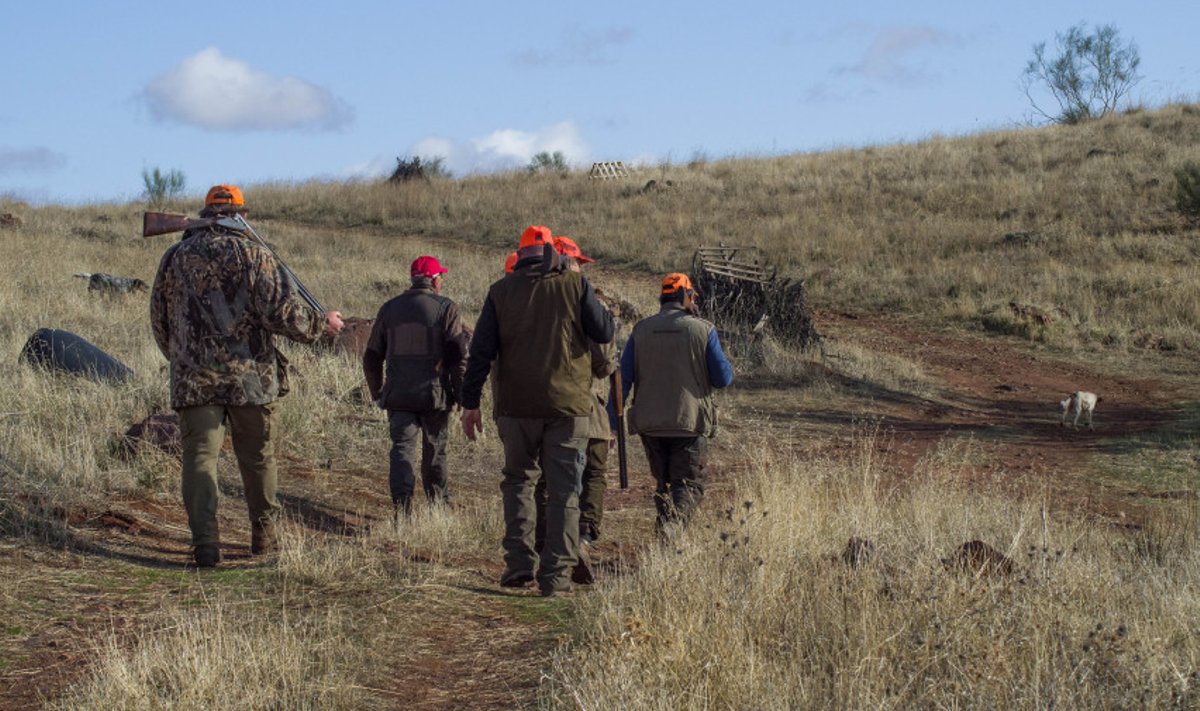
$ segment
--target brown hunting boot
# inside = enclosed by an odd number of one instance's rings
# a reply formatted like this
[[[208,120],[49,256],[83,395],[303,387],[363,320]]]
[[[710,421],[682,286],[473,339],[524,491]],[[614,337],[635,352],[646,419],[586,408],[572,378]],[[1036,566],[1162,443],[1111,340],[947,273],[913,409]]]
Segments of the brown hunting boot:
[[[251,551],[252,555],[262,555],[277,552],[279,547],[274,523],[270,521],[256,521],[252,523],[251,540]]]
[[[594,573],[588,562],[582,546],[576,564],[572,570],[571,579],[572,583],[580,585],[592,585],[595,581]]]

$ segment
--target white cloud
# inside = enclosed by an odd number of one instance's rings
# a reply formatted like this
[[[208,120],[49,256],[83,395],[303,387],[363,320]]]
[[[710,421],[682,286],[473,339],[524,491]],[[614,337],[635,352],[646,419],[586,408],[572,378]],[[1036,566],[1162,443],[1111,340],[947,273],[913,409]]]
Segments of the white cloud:
[[[176,67],[150,81],[143,90],[143,97],[152,116],[158,120],[185,124],[211,130],[240,131],[264,131],[303,128],[333,131],[353,121],[352,110],[328,90],[295,77],[276,77],[254,69],[246,62],[225,56],[217,48],[207,48],[185,59]]]
[[[0,146],[0,174],[7,173],[45,173],[57,170],[65,166],[67,162],[66,156],[44,147],[27,148],[21,149],[4,147]]]
[[[887,28],[877,33],[861,59],[854,65],[839,68],[835,73],[858,75],[875,82],[886,83],[912,84],[927,80],[929,75],[921,69],[911,66],[911,55],[924,48],[954,43],[955,39],[951,35],[935,28],[924,26],[904,26]]]
[[[446,137],[427,137],[414,144],[409,154],[400,156],[379,156],[346,166],[339,171],[339,176],[346,179],[371,179],[388,176],[396,168],[396,157],[420,156],[423,160],[443,158],[443,167],[455,175],[511,170],[526,166],[537,153],[562,151],[569,166],[578,167],[588,165],[590,151],[573,122],[567,121],[533,132],[510,129],[500,129],[480,138],[457,141]]]
[[[374,179],[388,175],[395,167],[396,163],[394,158],[380,156],[346,166],[339,171],[337,177],[350,180]]]
[[[541,152],[562,152],[570,165],[577,166],[585,164],[589,156],[589,150],[574,122],[566,121],[533,132],[511,129],[500,129],[484,137],[462,141],[455,141],[442,137],[429,137],[414,145],[413,154],[428,158],[443,157],[447,168],[456,174],[496,171],[517,168],[528,164],[534,155]]]

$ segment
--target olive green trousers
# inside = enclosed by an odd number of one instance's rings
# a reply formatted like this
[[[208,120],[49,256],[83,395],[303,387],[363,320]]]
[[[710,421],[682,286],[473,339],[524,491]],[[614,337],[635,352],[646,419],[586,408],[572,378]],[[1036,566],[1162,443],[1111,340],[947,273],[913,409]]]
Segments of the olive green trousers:
[[[218,459],[228,427],[242,480],[251,523],[271,523],[277,518],[280,508],[277,497],[277,474],[272,437],[272,404],[267,405],[227,406],[218,405],[183,408],[179,410],[182,445],[182,494],[194,545],[218,544],[220,539],[217,516],[219,494],[218,479]]]

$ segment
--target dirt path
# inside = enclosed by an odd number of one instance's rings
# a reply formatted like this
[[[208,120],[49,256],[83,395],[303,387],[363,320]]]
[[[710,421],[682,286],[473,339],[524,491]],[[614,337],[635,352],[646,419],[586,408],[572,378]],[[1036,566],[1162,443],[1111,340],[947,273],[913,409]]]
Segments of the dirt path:
[[[852,406],[790,406],[797,384],[750,376],[737,383],[744,399],[771,416],[768,426],[784,428],[798,425],[839,433],[863,415],[875,417],[892,435],[887,446],[897,468],[903,471],[947,438],[969,434],[988,449],[988,468],[1023,481],[1087,483],[1073,475],[1087,456],[1113,447],[1115,438],[1161,427],[1176,418],[1181,397],[1173,382],[1105,373],[1082,362],[1046,356],[1023,343],[968,334],[936,332],[889,318],[820,312],[818,323],[831,344],[844,343],[917,362],[934,387],[923,397],[866,383],[847,383],[857,395]],[[130,630],[176,582],[143,571],[184,571],[190,551],[186,519],[171,495],[104,501],[89,509],[61,513],[68,525],[62,551],[22,542],[0,545],[0,575],[17,581],[0,599],[0,613],[23,611],[35,621],[29,630],[13,623],[0,643],[0,652],[17,663],[0,669],[0,708],[36,708],[40,697],[51,696],[90,662],[94,640],[111,629]],[[564,608],[498,588],[499,553],[494,561],[478,561],[436,599],[438,624],[421,627],[416,638],[395,641],[406,650],[373,690],[381,705],[399,708],[509,708],[533,705],[544,665],[565,620],[556,620]],[[316,536],[353,536],[386,508],[386,462],[370,470],[342,471],[313,487],[314,472],[296,462],[282,462],[282,500],[289,515]],[[597,566],[606,574],[636,558],[636,541],[645,539],[652,516],[648,473],[634,471],[634,490],[611,493],[608,504],[613,534],[597,548]],[[1072,389],[1089,389],[1102,395],[1094,430],[1064,429],[1058,425],[1057,400]],[[248,541],[244,515],[233,500],[222,506],[222,527],[230,541]],[[94,580],[125,576],[142,582],[115,593],[99,590]],[[230,548],[226,567],[257,567],[244,545]],[[777,398],[757,398],[755,390],[776,392]],[[493,481],[478,496],[496,496]],[[227,486],[226,495],[239,495],[236,486]]]
[[[845,341],[870,350],[894,355],[916,363],[937,387],[924,397],[878,389],[871,393],[873,410],[881,417],[881,425],[895,433],[895,454],[907,467],[948,437],[970,436],[988,450],[986,468],[1018,478],[1026,485],[1041,486],[1090,501],[1099,511],[1128,508],[1125,502],[1106,501],[1105,492],[1097,490],[1095,480],[1083,476],[1090,456],[1119,453],[1139,446],[1135,440],[1168,426],[1183,415],[1183,405],[1197,398],[1193,388],[1177,380],[1108,372],[1081,359],[1047,355],[1022,341],[958,332],[936,332],[892,318],[826,313],[819,319],[831,342]],[[1073,390],[1090,390],[1102,398],[1096,409],[1094,429],[1062,427],[1058,402]]]

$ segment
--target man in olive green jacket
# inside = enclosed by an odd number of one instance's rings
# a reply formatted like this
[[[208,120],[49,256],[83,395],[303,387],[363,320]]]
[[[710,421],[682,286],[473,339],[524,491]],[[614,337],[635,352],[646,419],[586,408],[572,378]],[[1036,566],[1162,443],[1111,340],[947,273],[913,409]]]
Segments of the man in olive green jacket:
[[[688,276],[674,272],[663,279],[660,294],[661,312],[636,323],[622,353],[621,368],[623,385],[627,393],[632,388],[632,402],[628,411],[628,431],[641,436],[651,470],[657,484],[655,500],[657,514],[656,525],[661,533],[670,522],[686,522],[703,496],[703,481],[708,438],[716,432],[717,412],[711,393],[732,383],[733,370],[723,352],[714,325],[696,316],[696,293]]]
[[[536,580],[543,596],[570,589],[569,577],[578,557],[578,498],[591,409],[592,370],[588,339],[605,344],[613,339],[613,321],[582,274],[564,269],[552,242],[552,233],[545,226],[532,226],[523,232],[513,272],[491,285],[475,328],[463,388],[463,429],[471,441],[484,429],[479,407],[483,386],[490,373],[496,380],[496,414],[505,456],[502,485],[506,530],[503,542],[506,567],[500,581],[502,586],[523,587]],[[536,508],[533,489],[544,472],[547,483],[546,539],[539,558],[535,551]]]
[[[151,323],[157,346],[170,363],[171,406],[178,411],[182,438],[182,493],[192,535],[194,560],[199,567],[213,567],[220,561],[217,515],[217,460],[228,424],[245,491],[251,524],[251,553],[268,553],[278,546],[274,526],[280,507],[276,496],[277,478],[272,437],[272,413],[275,401],[287,393],[287,361],[274,345],[273,334],[301,342],[313,342],[324,332],[334,336],[343,326],[339,311],[320,313],[300,299],[294,282],[282,269],[272,253],[240,230],[214,225],[185,231],[180,242],[168,248],[161,261],[151,293]],[[246,212],[241,190],[231,185],[218,185],[209,190],[201,218]]]
[[[579,501],[579,539],[581,544],[590,544],[599,539],[604,507],[604,498],[607,487],[607,459],[612,431],[606,407],[610,389],[610,375],[617,369],[615,337],[613,342],[601,344],[588,340],[593,379],[591,389],[592,398]],[[595,261],[584,255],[576,242],[568,236],[554,236],[553,243],[566,269],[580,273],[583,265]],[[544,541],[546,497],[545,477],[539,479],[535,493],[538,511],[536,541],[536,547],[539,551]],[[587,562],[585,548],[580,547],[578,561],[572,573],[572,582],[580,584],[592,584],[594,576]],[[598,293],[601,304],[612,314],[612,309]],[[614,335],[621,328],[614,315]]]

